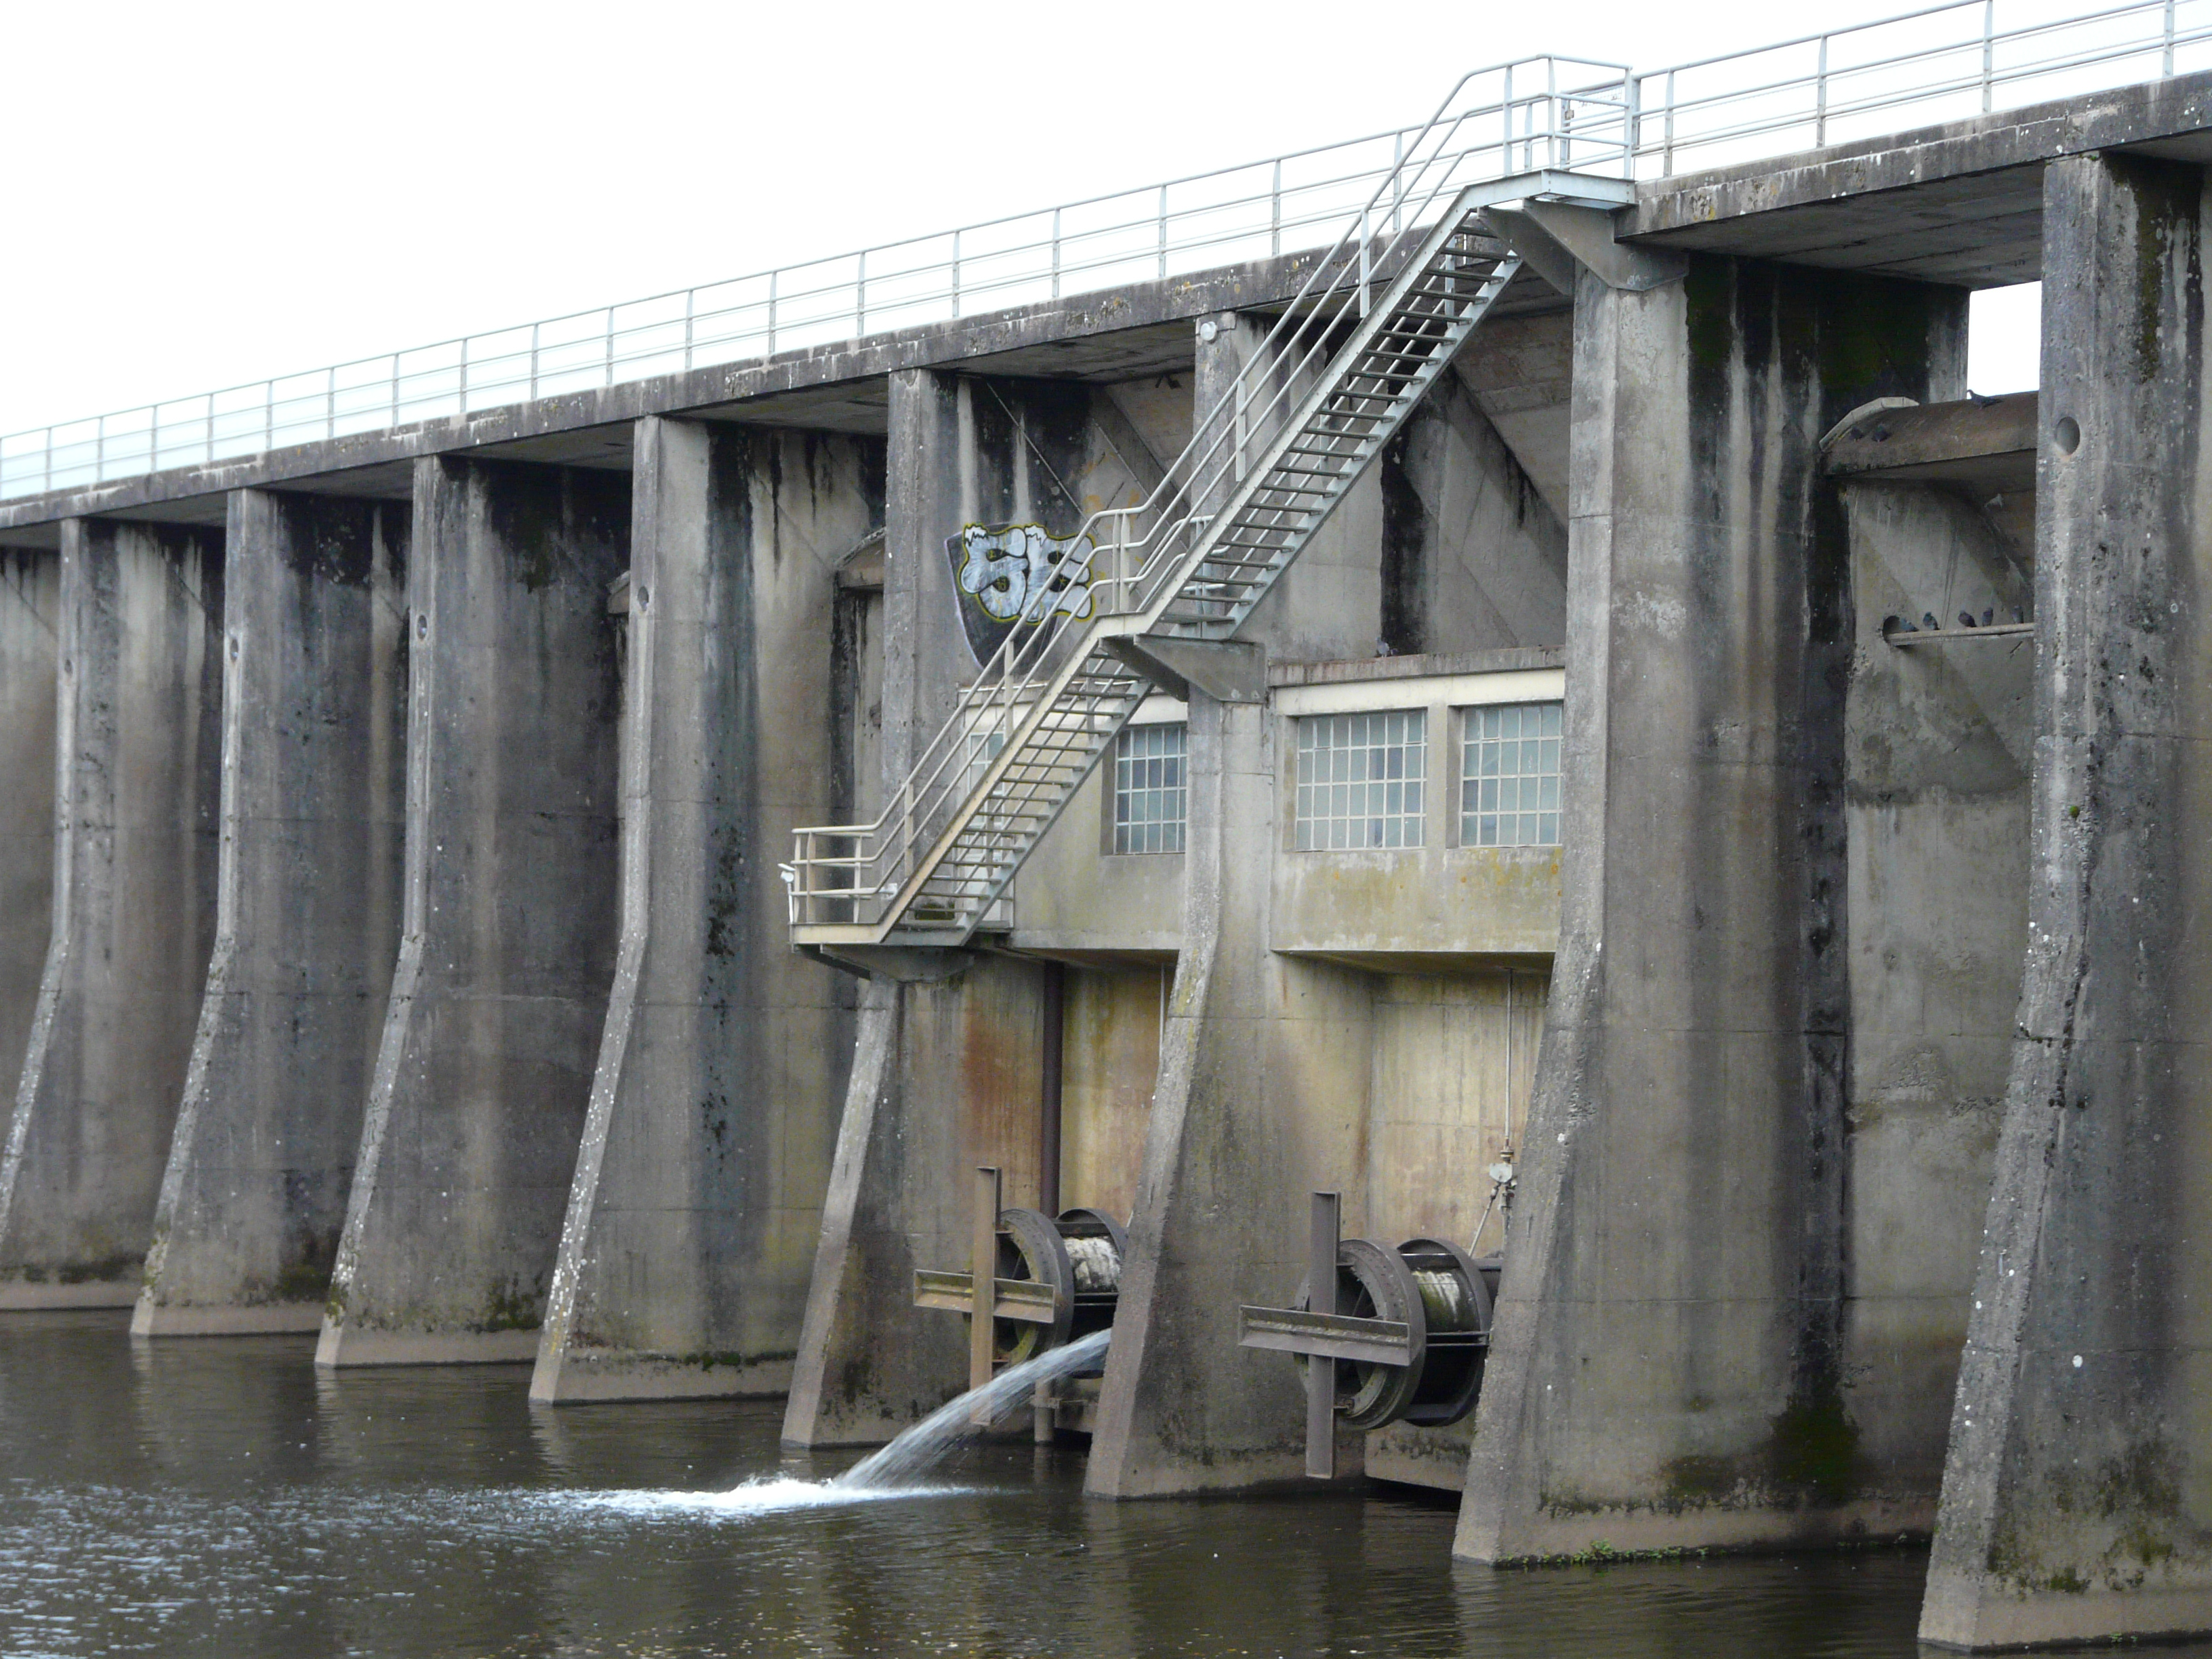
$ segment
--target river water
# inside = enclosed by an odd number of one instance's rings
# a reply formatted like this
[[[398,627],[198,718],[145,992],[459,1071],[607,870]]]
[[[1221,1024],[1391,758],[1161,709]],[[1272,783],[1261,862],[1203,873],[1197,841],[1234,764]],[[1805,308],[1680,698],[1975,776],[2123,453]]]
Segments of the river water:
[[[860,1498],[816,1487],[856,1456],[780,1454],[776,1401],[530,1407],[526,1366],[317,1374],[309,1337],[133,1342],[123,1312],[0,1315],[0,1656],[1604,1656],[1623,1659],[1910,1656],[1925,1555],[1908,1551],[1498,1572],[1451,1562],[1451,1504],[1317,1490],[1256,1500],[1096,1502],[1082,1498],[1080,1452],[999,1443],[957,1454],[926,1492]]]

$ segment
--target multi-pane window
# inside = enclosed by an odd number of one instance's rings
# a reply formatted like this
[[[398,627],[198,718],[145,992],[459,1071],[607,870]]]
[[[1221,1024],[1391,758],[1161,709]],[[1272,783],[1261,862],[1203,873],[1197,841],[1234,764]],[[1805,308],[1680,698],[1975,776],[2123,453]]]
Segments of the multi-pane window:
[[[1461,842],[1465,847],[1559,846],[1560,755],[1563,704],[1552,702],[1479,706],[1463,710]]]
[[[1183,722],[1126,727],[1118,736],[1114,757],[1112,851],[1116,854],[1181,853],[1184,851],[1187,800],[1186,778],[1187,726]]]
[[[1425,710],[1417,709],[1308,716],[1298,720],[1295,846],[1300,850],[1419,847],[1423,843],[1426,749]]]

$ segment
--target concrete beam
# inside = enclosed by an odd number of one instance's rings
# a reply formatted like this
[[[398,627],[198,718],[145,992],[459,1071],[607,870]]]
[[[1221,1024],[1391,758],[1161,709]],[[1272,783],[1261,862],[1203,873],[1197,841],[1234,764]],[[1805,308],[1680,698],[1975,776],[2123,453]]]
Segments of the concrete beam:
[[[1126,635],[1108,639],[1105,648],[1172,696],[1187,700],[1194,687],[1220,702],[1256,702],[1264,699],[1267,681],[1265,650],[1255,642],[1235,641],[1211,641],[1184,640],[1165,635],[1148,636]]]
[[[2054,162],[2045,174],[2045,270],[2037,571],[2039,649],[2028,938],[2008,1088],[1921,1626],[1923,1641],[1964,1649],[2139,1637],[2212,1626],[2212,1420],[2203,1410],[2211,1285],[2203,1243],[2212,1218],[2212,1117],[2203,1108],[2212,1082],[2198,1029],[2212,994],[2212,866],[2203,848],[2212,623],[2203,598],[2212,547],[2203,501],[2203,251],[2211,212],[2200,169],[2105,155]]]
[[[225,537],[222,836],[216,942],[133,1328],[139,1336],[320,1328],[398,945],[404,780],[407,513],[398,506],[242,491],[233,495]]]
[[[629,481],[620,475],[437,458],[418,464],[410,550],[408,790],[401,945],[317,1363],[330,1365],[530,1358],[534,1356],[616,959],[617,751],[621,687],[608,586],[628,563]]]
[[[1832,439],[1826,447],[1826,471],[1832,477],[1881,478],[1891,482],[1949,483],[1990,493],[2032,493],[2034,487],[2038,393],[2033,392],[1882,410],[1852,422]]]
[[[61,553],[52,932],[0,1177],[0,1306],[128,1305],[136,1300],[214,933],[222,676],[222,551],[220,535],[184,529],[74,520],[64,525]]]
[[[621,951],[531,1395],[538,1401],[781,1393],[788,1388],[853,1039],[849,980],[791,951],[777,865],[795,824],[824,822],[833,808],[827,769],[837,562],[880,515],[882,447],[872,441],[647,419],[636,435],[631,521],[631,592],[623,747]]]
[[[1852,652],[1848,558],[1837,515],[1819,502],[1818,437],[1845,411],[1878,395],[1955,397],[1965,351],[1963,294],[1722,260],[1693,260],[1686,281],[1635,293],[1583,276],[1577,297],[1560,944],[1455,1551],[1492,1563],[1587,1550],[1800,1543],[1928,1523],[1934,1494],[1905,1471],[1858,1462],[1859,1412],[1846,1364],[1849,1009],[1844,712]]]

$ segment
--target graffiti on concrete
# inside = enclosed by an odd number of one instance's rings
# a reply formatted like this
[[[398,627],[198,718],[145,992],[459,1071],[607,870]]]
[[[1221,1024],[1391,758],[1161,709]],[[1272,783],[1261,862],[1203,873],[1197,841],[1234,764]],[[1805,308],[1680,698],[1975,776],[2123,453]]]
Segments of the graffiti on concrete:
[[[960,602],[959,608],[966,638],[979,663],[994,653],[1015,626],[1039,626],[1057,615],[1088,619],[1094,609],[1089,568],[1082,551],[1088,538],[1054,538],[1036,524],[994,526],[969,523],[945,541],[945,548]]]

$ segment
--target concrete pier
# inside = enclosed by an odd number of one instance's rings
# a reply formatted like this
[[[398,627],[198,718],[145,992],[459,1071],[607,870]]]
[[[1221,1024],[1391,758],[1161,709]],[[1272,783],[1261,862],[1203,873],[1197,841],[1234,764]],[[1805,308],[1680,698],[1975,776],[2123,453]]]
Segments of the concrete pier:
[[[652,419],[640,423],[635,445],[623,797],[621,949],[532,1391],[538,1401],[782,1392],[788,1385],[852,1046],[854,979],[791,952],[778,866],[793,824],[820,822],[831,811],[830,735],[836,566],[881,520],[883,447],[870,440]]]
[[[15,1105],[10,1082],[18,1077],[35,1014],[52,912],[56,696],[60,613],[60,562],[57,552],[21,546],[0,550],[0,769],[11,784],[0,805],[0,1148]]]
[[[230,495],[225,541],[223,769],[216,939],[133,1329],[140,1336],[320,1328],[398,945],[404,778],[407,505],[243,490]]]
[[[2044,307],[2035,579],[2039,649],[2027,946],[2003,1125],[1957,1398],[1921,1636],[1964,1649],[2212,1628],[2212,1426],[2206,1400],[2212,1130],[2202,1023],[2212,982],[2203,939],[2212,890],[2203,830],[2212,662],[2203,495],[2204,176],[2197,167],[2113,155],[2057,160],[2044,172]]]
[[[129,1305],[137,1299],[172,1127],[183,1088],[215,923],[223,590],[222,538],[204,530],[73,518],[61,526],[52,923],[43,975],[0,1176],[0,1306]]]
[[[613,974],[616,941],[617,750],[620,684],[608,588],[628,566],[629,481],[608,471],[441,457],[417,463],[407,570],[410,619],[407,808],[401,942],[317,1362],[331,1365],[532,1358],[534,1355]]]
[[[1928,1495],[1863,1462],[1846,1355],[1850,1035],[1844,717],[1853,642],[1846,538],[1838,515],[1818,504],[1816,441],[1838,416],[1875,396],[1955,396],[1963,361],[1964,296],[1957,291],[1702,258],[1680,279],[1615,289],[1584,270],[1576,296],[1563,890],[1559,958],[1455,1550],[1489,1562],[1613,1548],[1801,1543],[1924,1523]]]

